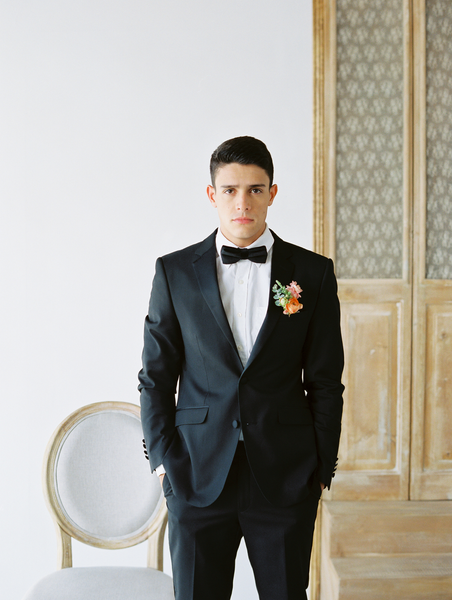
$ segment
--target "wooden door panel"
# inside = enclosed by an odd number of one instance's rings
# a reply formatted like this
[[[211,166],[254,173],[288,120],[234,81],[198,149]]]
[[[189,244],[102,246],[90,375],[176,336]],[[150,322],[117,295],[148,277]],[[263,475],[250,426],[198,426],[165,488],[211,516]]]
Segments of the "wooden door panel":
[[[337,475],[326,499],[397,499],[406,498],[408,493],[408,467],[407,454],[409,445],[410,351],[411,338],[405,333],[410,331],[411,311],[410,286],[399,281],[387,280],[382,292],[381,281],[339,281],[342,316],[342,328],[346,361],[344,373],[344,414]]]
[[[342,307],[342,327],[347,358],[344,380],[346,388],[346,399],[344,407],[344,426],[339,457],[341,470],[388,470],[396,467],[397,423],[397,389],[398,371],[397,367],[398,325],[401,309],[401,303],[381,303],[353,304],[343,302]]]
[[[415,349],[413,359],[413,404],[411,458],[411,487],[410,498],[417,500],[437,500],[452,499],[452,281],[425,281],[417,286],[418,292],[415,304]]]
[[[424,428],[425,441],[424,456],[424,469],[430,471],[447,470],[452,469],[452,438],[451,434],[452,410],[452,303],[445,305],[437,304],[427,305],[426,316],[426,336],[427,340],[426,349],[425,423]]]

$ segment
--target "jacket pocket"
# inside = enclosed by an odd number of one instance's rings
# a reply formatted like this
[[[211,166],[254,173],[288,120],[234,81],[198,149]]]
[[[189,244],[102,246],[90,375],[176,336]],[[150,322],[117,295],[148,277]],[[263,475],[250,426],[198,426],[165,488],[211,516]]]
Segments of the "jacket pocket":
[[[176,409],[175,421],[175,425],[177,426],[189,424],[199,424],[203,423],[206,419],[209,408],[208,406],[201,406],[199,407],[192,407],[182,408]]]
[[[312,414],[308,406],[299,405],[290,405],[288,406],[284,406],[279,408],[278,413],[278,419],[281,424],[294,425],[313,425],[313,419]]]

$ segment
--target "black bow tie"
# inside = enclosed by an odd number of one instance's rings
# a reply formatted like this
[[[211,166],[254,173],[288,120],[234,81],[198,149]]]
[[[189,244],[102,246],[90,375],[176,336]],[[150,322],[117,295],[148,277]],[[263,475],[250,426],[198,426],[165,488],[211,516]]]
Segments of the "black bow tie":
[[[221,251],[221,259],[224,264],[232,264],[237,262],[240,260],[249,260],[256,263],[265,263],[267,258],[267,250],[265,246],[261,246],[248,249],[244,248],[237,248],[226,246],[222,246]]]

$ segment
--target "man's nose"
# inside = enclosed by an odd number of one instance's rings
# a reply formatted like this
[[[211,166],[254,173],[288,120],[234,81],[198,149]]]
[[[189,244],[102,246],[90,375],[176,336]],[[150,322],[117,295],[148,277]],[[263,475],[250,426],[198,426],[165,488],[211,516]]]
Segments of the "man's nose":
[[[236,195],[236,206],[237,210],[248,210],[249,208],[249,199],[246,193],[242,192]]]

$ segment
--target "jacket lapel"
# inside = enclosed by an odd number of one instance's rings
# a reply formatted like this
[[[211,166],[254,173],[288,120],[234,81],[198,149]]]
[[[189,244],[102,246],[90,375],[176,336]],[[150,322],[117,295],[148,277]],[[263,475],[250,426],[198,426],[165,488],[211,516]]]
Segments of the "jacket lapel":
[[[234,351],[241,366],[241,363],[233,336],[222,303],[218,285],[216,267],[216,251],[215,242],[216,230],[202,242],[195,251],[193,266],[202,294],[218,325]],[[264,346],[279,319],[284,315],[281,307],[276,306],[271,289],[278,279],[284,286],[292,281],[294,269],[294,265],[290,258],[292,253],[289,245],[282,240],[272,231],[274,242],[267,314],[257,338],[245,369],[251,364]]]
[[[216,266],[216,252],[215,241],[216,231],[200,244],[196,250],[193,266],[198,282],[202,294],[218,325],[235,352],[239,363],[241,363],[236,346],[222,303],[218,285]]]
[[[273,252],[269,296],[269,303],[266,317],[257,338],[246,366],[247,369],[265,345],[278,320],[283,317],[283,311],[281,307],[276,306],[271,289],[278,279],[283,285],[287,285],[292,281],[295,264],[290,259],[291,253],[290,245],[281,240],[272,230],[272,234],[275,240],[273,248]]]

